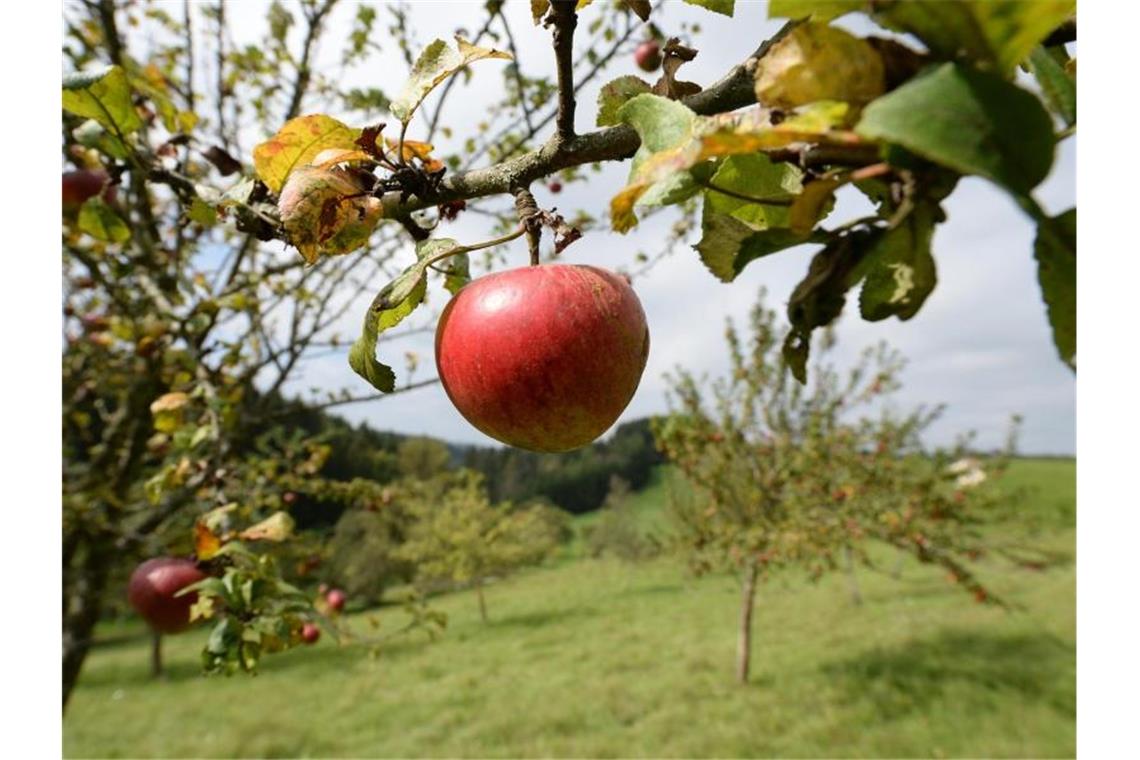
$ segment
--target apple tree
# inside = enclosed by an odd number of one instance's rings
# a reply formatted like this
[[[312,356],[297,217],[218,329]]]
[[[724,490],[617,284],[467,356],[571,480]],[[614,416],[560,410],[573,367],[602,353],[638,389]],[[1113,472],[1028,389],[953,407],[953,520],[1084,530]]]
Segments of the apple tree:
[[[920,437],[942,410],[920,408],[904,414],[883,403],[897,389],[901,358],[883,345],[866,350],[857,364],[844,374],[825,361],[828,343],[813,364],[810,383],[799,385],[786,371],[776,317],[760,300],[751,313],[750,334],[743,340],[730,321],[726,333],[731,373],[706,387],[681,368],[671,378],[672,414],[655,422],[658,444],[692,488],[692,496],[674,500],[681,542],[696,573],[729,568],[741,574],[741,594],[736,675],[742,683],[749,677],[753,607],[758,583],[784,567],[800,567],[814,580],[840,567],[841,560],[854,556],[867,565],[875,565],[868,544],[883,544],[945,568],[950,578],[979,601],[1005,605],[972,572],[968,561],[991,549],[980,530],[1003,495],[994,485],[1005,464],[1004,456],[972,461],[963,469],[964,451],[925,451]]]
[[[395,551],[395,555],[413,564],[416,569],[416,582],[424,587],[441,581],[475,588],[481,619],[488,620],[483,588],[490,578],[501,578],[525,566],[540,562],[558,545],[561,535],[560,525],[549,517],[549,508],[542,505],[516,508],[508,503],[491,505],[480,475],[470,470],[440,476],[434,481],[406,481],[400,493],[406,507],[415,517],[402,544]]]
[[[428,280],[455,294],[479,270],[498,266],[503,245],[524,238],[531,263],[540,263],[546,234],[556,255],[598,224],[599,208],[562,216],[537,204],[531,187],[588,181],[590,165],[631,159],[629,182],[614,192],[608,211],[614,229],[631,231],[639,214],[678,209],[672,234],[646,267],[701,230],[694,248],[712,274],[728,283],[752,260],[802,243],[820,246],[789,302],[790,333],[783,351],[794,374],[803,382],[811,333],[839,316],[848,290],[861,283],[860,313],[866,320],[913,317],[936,283],[932,235],[960,175],[980,175],[1006,189],[1039,225],[1035,251],[1046,308],[1061,358],[1075,367],[1075,210],[1049,218],[1031,194],[1051,168],[1056,143],[1075,133],[1075,65],[1063,44],[1075,38],[1074,2],[772,2],[771,14],[794,18],[718,80],[703,86],[683,79],[683,69],[705,42],[696,27],[677,23],[648,0],[534,0],[526,5],[486,0],[481,25],[419,48],[404,4],[356,5],[327,0],[268,3],[263,32],[252,44],[235,41],[231,4],[93,0],[64,7],[63,177],[64,702],[77,678],[114,578],[146,555],[192,554],[210,570],[200,611],[218,616],[205,655],[211,669],[249,669],[263,652],[289,645],[304,610],[272,560],[296,539],[241,534],[287,510],[283,494],[321,491],[354,505],[384,503],[377,484],[324,482],[319,443],[295,436],[279,400],[302,392],[298,381],[308,361],[325,351],[341,352],[358,377],[345,373],[345,388],[321,388],[305,401],[316,408],[373,400],[438,381],[414,376],[414,356],[402,381],[381,358],[391,340],[425,325],[393,329],[429,302]],[[655,82],[622,75],[602,87],[593,130],[576,117],[580,90],[650,38],[660,40],[661,74]],[[498,80],[481,125],[448,125],[446,104],[464,86]],[[400,51],[409,76],[384,74],[365,88],[343,87],[340,71],[368,68],[380,46]],[[874,216],[823,226],[837,192],[864,192],[878,207]],[[522,33],[549,35],[554,75],[529,72],[514,41]],[[908,40],[858,38],[828,23],[843,12],[862,13]],[[485,239],[465,242],[432,233],[461,213],[487,219]],[[346,23],[338,71],[317,66],[318,52],[338,16]],[[373,299],[355,344],[347,345],[338,322],[370,293]],[[734,0],[692,0],[711,12],[732,15]],[[510,11],[523,5],[535,26],[524,31]]]

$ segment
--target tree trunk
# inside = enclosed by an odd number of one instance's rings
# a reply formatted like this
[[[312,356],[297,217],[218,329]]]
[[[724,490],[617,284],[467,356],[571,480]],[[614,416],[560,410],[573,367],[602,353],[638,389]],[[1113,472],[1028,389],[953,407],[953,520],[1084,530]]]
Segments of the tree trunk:
[[[897,580],[901,578],[902,571],[904,563],[907,557],[905,553],[900,553],[892,573],[893,578]]]
[[[853,553],[850,546],[844,546],[845,570],[849,581],[852,603],[856,606],[862,606],[863,601],[855,572],[853,557]]]
[[[488,623],[488,618],[483,591],[483,586],[481,581],[477,581],[475,587],[478,600],[481,618],[483,623]]]
[[[736,675],[738,682],[742,684],[747,683],[750,670],[751,640],[752,617],[757,576],[757,569],[755,565],[749,565],[746,569],[742,584],[741,605],[739,625]]]
[[[62,706],[65,710],[91,644],[94,628],[100,616],[104,591],[108,577],[109,563],[103,553],[96,547],[88,544],[86,556],[82,558],[72,587],[65,598],[67,603],[63,615]]]
[[[153,678],[158,679],[164,676],[162,652],[162,635],[157,631],[152,631],[151,634],[152,639],[151,644],[151,673]]]

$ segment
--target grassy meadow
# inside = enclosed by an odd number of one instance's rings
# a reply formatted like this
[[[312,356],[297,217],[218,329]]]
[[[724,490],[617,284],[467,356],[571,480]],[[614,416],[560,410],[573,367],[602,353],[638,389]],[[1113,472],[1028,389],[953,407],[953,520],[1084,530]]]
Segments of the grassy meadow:
[[[149,677],[149,641],[139,623],[108,624],[87,662],[63,722],[66,757],[235,757],[432,756],[866,757],[933,756],[1068,757],[1075,756],[1075,564],[1043,571],[1021,570],[995,559],[978,562],[983,581],[1023,608],[1015,613],[976,603],[935,569],[907,560],[898,579],[862,567],[856,573],[865,604],[853,606],[846,575],[835,574],[814,585],[791,571],[762,584],[756,601],[752,682],[741,688],[732,678],[739,590],[734,578],[723,575],[693,578],[679,558],[663,557],[637,564],[586,557],[577,539],[546,564],[487,588],[488,624],[481,623],[474,594],[465,591],[432,599],[450,617],[446,633],[434,642],[419,634],[389,642],[377,652],[361,644],[338,647],[327,635],[315,646],[265,658],[258,677],[206,678],[198,673],[203,629],[165,640],[168,678],[156,682]],[[1031,530],[1034,542],[1075,557],[1075,463],[1070,460],[1020,460],[1009,476],[1026,494],[1016,530]],[[666,478],[659,475],[632,505],[646,526],[665,531]],[[382,631],[402,625],[403,613],[396,607],[348,615],[350,629],[367,634],[376,619]],[[578,518],[581,529],[595,517]]]

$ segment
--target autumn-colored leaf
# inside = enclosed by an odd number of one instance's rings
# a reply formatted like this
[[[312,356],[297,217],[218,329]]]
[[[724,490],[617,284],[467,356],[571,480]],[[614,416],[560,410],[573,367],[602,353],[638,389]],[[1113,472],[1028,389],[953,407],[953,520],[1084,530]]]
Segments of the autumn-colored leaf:
[[[514,56],[502,51],[474,46],[456,35],[456,48],[451,48],[445,41],[437,39],[428,45],[414,64],[404,89],[399,96],[392,101],[389,108],[390,112],[405,124],[409,122],[423,99],[438,85],[472,62],[488,58],[512,60]]]
[[[202,519],[195,523],[194,533],[195,549],[195,555],[199,561],[209,560],[215,556],[221,548],[223,543],[221,539]]]
[[[258,176],[272,192],[280,193],[293,170],[311,163],[316,156],[323,151],[336,148],[354,152],[357,148],[356,141],[360,134],[359,130],[351,128],[339,121],[323,114],[316,114],[294,118],[287,122],[271,139],[256,146],[253,151],[254,167]]]
[[[264,540],[278,542],[285,540],[291,536],[295,526],[295,521],[287,512],[279,511],[264,520],[242,531],[238,536],[242,540]]]

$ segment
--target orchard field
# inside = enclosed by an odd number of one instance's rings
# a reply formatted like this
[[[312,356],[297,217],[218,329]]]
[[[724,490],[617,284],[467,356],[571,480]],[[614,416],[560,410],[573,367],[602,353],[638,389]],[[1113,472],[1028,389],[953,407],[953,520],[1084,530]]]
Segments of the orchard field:
[[[679,558],[666,555],[637,564],[590,558],[577,538],[545,565],[488,587],[489,624],[481,623],[472,591],[433,597],[432,605],[448,614],[448,630],[434,643],[419,635],[394,640],[375,655],[361,644],[339,647],[330,639],[268,660],[257,677],[202,677],[199,659],[205,629],[166,639],[167,680],[154,682],[149,675],[149,642],[140,623],[103,625],[63,722],[67,757],[594,756],[938,756],[1067,757],[1075,755],[1075,565],[1070,562],[1044,571],[1019,569],[997,559],[979,562],[992,589],[1021,608],[1011,612],[973,602],[935,569],[907,558],[896,581],[894,556],[884,554],[880,570],[856,569],[864,605],[853,605],[846,576],[836,572],[813,585],[791,570],[761,585],[757,598],[752,683],[739,687],[731,677],[740,584],[725,574],[693,579]],[[1075,461],[1017,460],[1009,471],[1010,490],[1022,489],[1017,522],[999,528],[1075,559]],[[647,489],[633,495],[632,507],[648,531],[667,531],[667,477],[660,469]],[[348,626],[364,633],[373,617],[383,627],[397,609],[350,613]],[[576,518],[579,535],[594,518]]]

